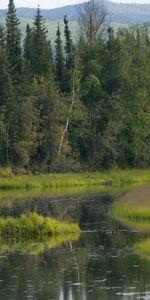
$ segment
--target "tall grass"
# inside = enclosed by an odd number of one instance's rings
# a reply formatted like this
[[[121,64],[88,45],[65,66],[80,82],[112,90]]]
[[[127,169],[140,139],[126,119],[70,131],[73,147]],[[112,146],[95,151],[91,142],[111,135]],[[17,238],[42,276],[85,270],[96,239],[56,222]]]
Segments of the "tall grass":
[[[137,188],[130,191],[123,196],[120,200],[115,202],[112,207],[111,214],[116,218],[129,227],[143,230],[150,230],[150,201],[149,196],[150,198],[150,186],[149,184],[145,184],[145,185],[138,187]]]
[[[0,236],[3,238],[9,237],[10,238],[23,238],[27,239],[30,238],[39,238],[39,239],[52,236],[65,235],[76,233],[76,234],[80,232],[79,226],[76,224],[65,224],[58,221],[58,220],[47,217],[45,217],[36,213],[32,213],[27,215],[25,214],[22,215],[18,218],[9,217],[5,218],[1,217],[0,220]]]
[[[128,228],[147,231],[150,231],[150,209],[145,207],[138,207],[130,205],[125,205],[122,203],[115,203],[112,208],[111,213],[111,215],[124,225],[128,227]]]
[[[0,175],[0,189],[31,189],[35,188],[36,189],[47,188],[74,187],[98,186],[109,185],[113,184],[114,185],[134,184],[138,184],[146,182],[150,182],[150,170],[138,170],[132,169],[134,170],[114,170],[101,173],[88,173],[90,172],[77,174],[72,173],[62,174],[51,174],[35,176],[28,175],[20,176],[8,176],[8,177]],[[1,175],[1,170],[0,173]]]
[[[138,242],[134,244],[134,248],[137,252],[137,253],[141,258],[150,260],[150,239],[148,238],[147,237],[144,241]]]
[[[137,221],[150,222],[150,209],[149,207],[145,207],[141,205],[142,206],[139,206],[121,203],[117,202],[119,203],[115,203],[112,208],[112,213],[113,215],[119,217],[117,218],[127,219],[130,221]]]
[[[0,176],[1,180],[3,178],[7,179],[6,178],[8,179],[13,177],[13,174],[11,168],[4,168],[0,167]]]

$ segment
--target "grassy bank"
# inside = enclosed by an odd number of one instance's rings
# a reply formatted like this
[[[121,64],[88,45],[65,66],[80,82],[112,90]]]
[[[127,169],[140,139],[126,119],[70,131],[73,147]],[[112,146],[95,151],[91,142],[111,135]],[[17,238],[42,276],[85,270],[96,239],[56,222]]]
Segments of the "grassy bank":
[[[118,216],[117,217],[122,219],[126,219],[130,221],[140,222],[150,222],[150,207],[144,207],[144,204],[141,203],[141,207],[140,205],[134,206],[133,204],[115,203],[112,210],[114,216]]]
[[[118,201],[113,204],[111,213],[116,219],[120,220],[123,224],[128,226],[128,227],[137,229],[146,230],[150,231],[150,186],[145,184],[145,185],[138,187],[127,193]]]
[[[9,238],[28,239],[26,240],[33,238],[39,239],[47,237],[56,236],[63,235],[61,236],[72,234],[79,234],[80,232],[79,226],[76,224],[65,224],[58,221],[58,220],[47,217],[44,217],[35,213],[33,213],[26,215],[22,215],[18,218],[9,217],[5,218],[1,217],[0,220],[0,237],[6,239],[4,238]]]
[[[140,170],[135,169],[131,170],[114,170],[101,173],[88,173],[90,172],[85,173],[75,174],[71,173],[63,174],[52,174],[33,176],[26,176],[28,175],[20,176],[15,176],[9,172],[5,174],[5,172],[0,170],[0,189],[30,189],[43,189],[47,188],[48,189],[66,187],[79,187],[102,186],[102,190],[104,185],[115,185],[134,184],[138,184],[146,182],[150,182],[150,170]]]

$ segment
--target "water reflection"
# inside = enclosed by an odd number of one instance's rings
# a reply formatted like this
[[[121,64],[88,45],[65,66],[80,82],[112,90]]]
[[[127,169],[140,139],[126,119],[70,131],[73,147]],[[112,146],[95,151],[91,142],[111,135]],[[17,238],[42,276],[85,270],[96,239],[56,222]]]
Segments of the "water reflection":
[[[64,219],[69,218],[79,223],[83,231],[79,241],[72,242],[68,241],[63,245],[55,246],[51,249],[46,249],[38,255],[28,254],[22,254],[19,252],[4,254],[0,258],[0,299],[9,300],[31,299],[42,300],[105,300],[150,299],[150,262],[145,259],[141,259],[134,249],[134,245],[142,239],[147,237],[148,233],[145,234],[127,229],[121,224],[119,224],[107,215],[113,199],[112,195],[104,194],[93,196],[89,195],[75,196],[57,199],[49,198],[40,199],[36,198],[29,199],[20,205],[19,202],[10,208],[2,207],[5,214],[19,213],[25,210],[30,209]]]

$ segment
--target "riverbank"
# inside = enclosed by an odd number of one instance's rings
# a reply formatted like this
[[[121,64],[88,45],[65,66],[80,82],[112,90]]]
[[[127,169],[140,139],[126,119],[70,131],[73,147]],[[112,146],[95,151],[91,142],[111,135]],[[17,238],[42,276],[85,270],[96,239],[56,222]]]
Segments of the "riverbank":
[[[137,187],[134,189],[130,191],[120,198],[120,200],[113,203],[112,209],[111,212],[112,216],[114,217],[125,226],[129,228],[139,230],[150,231],[150,185],[148,184],[144,184],[144,185]]]
[[[51,174],[32,176],[34,175],[27,175],[17,176],[12,174],[9,170],[7,172],[0,170],[0,190],[17,189],[39,189],[48,188],[53,189],[51,188],[72,187],[82,187],[99,186],[103,187],[104,186],[118,185],[131,184],[141,184],[146,182],[150,182],[150,170],[133,169],[131,170],[114,170],[102,172],[92,173],[89,172],[76,174],[75,173],[57,174]]]

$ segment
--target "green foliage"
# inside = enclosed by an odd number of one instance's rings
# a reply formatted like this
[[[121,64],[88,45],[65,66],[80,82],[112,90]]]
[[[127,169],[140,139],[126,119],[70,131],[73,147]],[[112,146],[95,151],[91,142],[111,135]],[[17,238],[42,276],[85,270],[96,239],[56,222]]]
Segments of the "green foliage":
[[[3,50],[5,48],[6,44],[6,34],[5,30],[1,24],[0,25],[0,46]]]
[[[7,178],[7,179],[12,177],[13,176],[13,172],[12,172],[11,168],[2,168],[1,166],[0,171],[0,178]]]
[[[9,0],[8,10],[6,20],[6,44],[7,54],[9,65],[11,75],[14,83],[17,84],[19,81],[20,83],[20,77],[22,69],[21,47],[21,33],[19,27],[20,22],[17,17],[16,15],[16,11],[14,2],[13,0]]]
[[[91,167],[103,169],[115,166],[125,167],[130,166],[134,167],[138,166],[142,167],[149,165],[149,159],[150,159],[148,146],[150,142],[149,137],[150,120],[148,111],[149,103],[149,93],[147,88],[147,84],[149,80],[149,39],[146,26],[140,27],[132,27],[128,29],[119,29],[115,35],[111,28],[108,28],[108,34],[107,41],[101,40],[95,44],[94,43],[87,48],[81,40],[80,45],[82,71],[81,78],[81,84],[82,100],[86,106],[89,114],[89,134],[88,138],[90,146],[88,151],[85,157],[87,162],[91,161]]]
[[[11,76],[9,73],[8,63],[6,54],[5,50],[0,49],[0,64],[1,68],[0,77],[0,123],[1,138],[0,157],[0,164],[5,165],[9,164],[10,160],[14,158],[12,158],[14,148],[13,147],[16,140],[17,128],[17,107],[16,98],[13,89],[12,83]]]
[[[74,50],[73,43],[71,35],[71,30],[70,32],[67,16],[65,16],[64,19],[64,26],[65,44],[65,48],[64,46],[65,52],[65,76],[64,87],[64,91],[67,93],[71,93],[72,91],[73,72],[74,66]]]
[[[28,24],[26,31],[26,36],[24,46],[24,55],[27,60],[30,64],[33,75],[42,76],[47,76],[50,70],[51,64],[50,60],[51,52],[50,42],[47,39],[47,30],[45,25],[45,21],[42,16],[39,7],[38,8],[34,19],[32,31]]]
[[[86,170],[94,171],[115,168],[144,168],[150,166],[150,97],[149,89],[150,81],[150,48],[149,29],[148,25],[119,28],[116,32],[109,26],[107,33],[87,44],[81,35],[80,40],[73,45],[74,35],[66,15],[63,24],[57,25],[55,43],[55,51],[52,52],[51,43],[48,38],[47,21],[46,23],[38,6],[32,25],[30,20],[26,27],[26,33],[23,45],[23,52],[21,48],[21,39],[20,22],[17,18],[14,1],[10,0],[6,21],[6,31],[0,25],[0,155],[0,165],[5,166],[13,166],[34,172],[47,172],[51,171],[58,172]],[[63,143],[60,157],[58,152],[63,136]],[[64,35],[60,35],[63,27]]]
[[[64,23],[65,27],[64,31],[65,37],[66,42],[65,43],[66,62],[66,68],[69,70],[73,68],[74,67],[73,52],[73,44],[71,36],[71,31],[69,29],[68,20],[66,15],[64,18]]]
[[[38,189],[47,188],[54,189],[52,188],[71,187],[87,187],[98,186],[103,189],[107,184],[117,186],[121,186],[132,184],[138,184],[150,181],[150,174],[149,170],[141,170],[136,169],[132,170],[117,170],[109,171],[101,173],[95,173],[89,172],[76,174],[72,173],[62,174],[52,174],[32,176],[30,175],[14,176],[11,178],[0,178],[0,190],[15,189]]]
[[[64,88],[64,78],[65,74],[64,63],[64,59],[63,55],[62,44],[60,28],[59,23],[57,28],[55,44],[56,44],[55,49],[56,47],[55,64],[55,75],[56,81],[57,81],[62,92],[63,92]]]
[[[72,234],[74,233],[78,234],[80,233],[80,229],[78,225],[76,224],[66,224],[62,223],[55,219],[53,219],[49,217],[45,217],[36,213],[31,213],[27,215],[22,215],[18,218],[9,217],[5,218],[0,218],[0,234],[1,238],[15,238],[15,237],[24,239],[34,238],[38,238],[38,239],[46,237],[53,236]]]
[[[19,118],[20,130],[18,138],[19,138],[17,143],[15,145],[15,149],[18,162],[19,160],[19,165],[23,167],[29,167],[30,162],[30,158],[34,155],[37,148],[38,142],[38,128],[39,124],[38,117],[38,112],[31,97],[24,97],[19,113]]]

